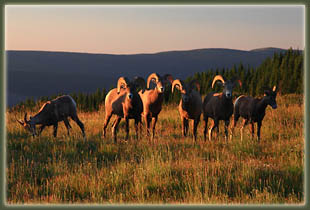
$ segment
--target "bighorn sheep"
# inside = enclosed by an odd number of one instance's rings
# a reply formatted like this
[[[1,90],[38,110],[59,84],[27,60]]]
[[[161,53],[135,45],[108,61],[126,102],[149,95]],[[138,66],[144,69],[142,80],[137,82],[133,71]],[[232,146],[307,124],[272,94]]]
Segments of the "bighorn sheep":
[[[147,90],[143,90],[139,91],[139,94],[143,102],[143,115],[144,121],[146,124],[146,130],[148,135],[150,134],[150,130],[149,132],[151,120],[152,120],[152,139],[154,138],[155,134],[155,128],[158,117],[159,114],[162,108],[162,104],[164,99],[164,92],[166,84],[171,83],[173,79],[171,75],[169,74],[165,74],[162,78],[159,74],[155,73],[153,73],[148,76],[147,83]],[[154,82],[157,86],[153,89],[149,89],[150,87],[150,82]]]
[[[33,117],[30,116],[30,120],[27,120],[27,112],[24,116],[24,121],[17,120],[25,129],[32,133],[33,136],[37,135],[36,130],[36,126],[37,124],[41,125],[39,132],[40,135],[46,126],[54,125],[54,137],[58,136],[57,135],[58,122],[63,121],[67,129],[69,136],[69,130],[72,126],[69,124],[68,117],[70,117],[75,121],[80,128],[83,134],[83,137],[85,137],[84,126],[82,122],[78,119],[76,103],[71,96],[67,95],[61,96],[53,100],[46,102],[41,108],[37,114]]]
[[[182,123],[182,132],[183,136],[186,136],[188,131],[188,121],[189,119],[193,120],[193,137],[195,141],[197,138],[197,127],[199,123],[202,110],[202,100],[200,94],[194,89],[196,86],[199,92],[199,85],[197,81],[196,80],[192,80],[189,84],[187,84],[183,81],[179,79],[177,79],[173,81],[172,86],[172,93],[175,87],[179,90],[180,90],[182,96],[179,105],[179,111]]]
[[[219,121],[221,120],[225,121],[225,137],[227,140],[228,134],[228,128],[230,120],[230,118],[233,114],[232,91],[236,81],[238,81],[240,86],[242,85],[240,80],[233,79],[231,80],[226,80],[223,76],[219,75],[216,75],[213,80],[212,85],[212,89],[217,81],[219,81],[222,83],[224,88],[222,93],[216,93],[212,92],[206,95],[203,102],[203,112],[205,124],[204,133],[204,138],[206,141],[206,136],[208,120],[209,117],[213,119],[213,123],[210,128],[208,132],[210,141],[212,138],[212,133],[214,129],[218,129]]]
[[[265,115],[265,111],[268,105],[269,105],[274,109],[278,108],[277,107],[276,98],[277,91],[276,93],[276,86],[274,86],[272,90],[269,88],[265,88],[264,92],[264,96],[261,98],[252,98],[254,97],[246,96],[242,95],[237,98],[234,104],[234,119],[231,132],[231,138],[233,134],[233,131],[240,116],[243,118],[243,124],[241,128],[241,141],[243,137],[243,129],[250,121],[251,125],[251,127],[252,139],[254,136],[254,124],[256,121],[257,125],[257,136],[258,142],[260,139],[260,131],[262,123],[262,121]]]
[[[141,114],[143,110],[143,106],[142,101],[139,95],[136,91],[137,85],[145,86],[145,82],[143,78],[137,77],[131,82],[125,77],[120,77],[117,83],[117,87],[109,91],[106,97],[105,102],[105,111],[106,113],[104,123],[103,134],[104,138],[106,134],[106,129],[111,117],[114,114],[118,116],[112,125],[112,135],[116,144],[117,140],[117,129],[120,122],[123,117],[126,123],[126,141],[129,136],[129,119],[134,119],[135,121],[136,136],[138,139],[138,125],[141,120]]]

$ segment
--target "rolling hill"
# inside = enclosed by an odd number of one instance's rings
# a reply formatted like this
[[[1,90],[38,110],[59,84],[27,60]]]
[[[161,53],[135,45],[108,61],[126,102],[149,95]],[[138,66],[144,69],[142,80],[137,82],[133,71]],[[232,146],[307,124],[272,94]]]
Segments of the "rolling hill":
[[[172,74],[174,78],[179,78],[184,79],[196,72],[201,72],[209,69],[224,68],[231,68],[234,64],[237,65],[241,62],[246,66],[258,67],[264,59],[271,56],[276,52],[285,51],[284,49],[274,48],[261,48],[248,51],[229,49],[213,48],[207,49],[199,49],[183,51],[171,51],[148,54],[134,54],[126,55],[79,53],[65,52],[31,51],[6,51],[7,67],[7,94],[8,98],[7,103],[9,107],[29,97],[34,97],[34,98],[62,93],[83,92],[90,92],[94,91],[98,88],[104,88],[108,89],[116,84],[118,77],[125,76],[132,78],[138,75],[146,78],[150,73],[155,72],[162,74],[168,73]]]

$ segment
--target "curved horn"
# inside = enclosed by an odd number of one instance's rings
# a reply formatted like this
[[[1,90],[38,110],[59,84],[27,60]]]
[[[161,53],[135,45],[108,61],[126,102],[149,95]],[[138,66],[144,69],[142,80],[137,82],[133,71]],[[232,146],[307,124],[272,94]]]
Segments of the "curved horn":
[[[161,76],[156,73],[151,73],[153,74],[150,74],[147,80],[147,88],[149,88],[150,82],[151,80],[155,79],[156,83],[159,81],[160,77]]]
[[[272,91],[275,92],[276,90],[276,86],[273,86],[273,87]]]
[[[212,85],[212,89],[214,86],[215,82],[219,80],[224,84],[225,82],[224,78],[220,75],[216,75],[213,80]]]
[[[128,78],[124,77],[120,77],[118,80],[117,85],[117,93],[119,94],[120,93],[120,89],[123,87],[128,87],[126,86],[130,83],[129,82]]]
[[[27,117],[27,111],[24,116],[24,122],[28,123],[26,122],[28,122]]]
[[[195,79],[193,80],[189,83],[189,87],[192,89],[194,89],[196,87],[199,93],[200,89],[200,85],[199,82]]]
[[[24,125],[24,123],[16,118],[16,114],[15,116],[15,120],[22,125]]]
[[[135,78],[134,76],[134,84],[137,85],[141,85],[139,86],[143,89],[141,90],[145,90],[146,86],[146,82],[145,82],[144,78],[136,76]]]
[[[174,90],[175,85],[179,90],[181,90],[183,89],[183,84],[184,84],[182,80],[177,79],[173,81],[172,86],[172,94]]]

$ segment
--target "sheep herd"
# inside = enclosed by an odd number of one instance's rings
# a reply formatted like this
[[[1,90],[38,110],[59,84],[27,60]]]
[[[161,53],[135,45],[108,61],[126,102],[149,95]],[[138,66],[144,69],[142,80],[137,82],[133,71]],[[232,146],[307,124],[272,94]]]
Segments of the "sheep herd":
[[[263,98],[254,98],[250,96],[240,95],[233,104],[232,93],[233,89],[236,84],[242,85],[241,81],[235,78],[227,80],[221,75],[215,76],[212,83],[212,89],[216,83],[222,84],[223,88],[222,93],[208,93],[203,101],[199,92],[200,87],[197,79],[187,83],[180,79],[175,79],[169,74],[162,76],[157,73],[151,73],[147,79],[147,84],[142,77],[136,77],[131,81],[125,77],[120,77],[117,83],[117,87],[109,91],[105,99],[105,116],[103,128],[103,136],[106,137],[106,129],[113,114],[117,116],[112,125],[112,137],[116,143],[118,126],[123,117],[125,121],[126,133],[126,141],[129,136],[129,119],[134,119],[135,124],[136,138],[138,138],[138,131],[142,126],[142,121],[144,121],[146,132],[153,139],[155,135],[155,126],[162,108],[165,88],[171,86],[172,93],[176,87],[181,93],[181,98],[178,108],[181,119],[182,127],[182,135],[187,136],[189,125],[189,120],[193,120],[193,138],[196,142],[197,136],[197,127],[200,121],[201,114],[203,114],[204,123],[204,140],[206,140],[208,118],[212,118],[212,124],[208,130],[208,139],[211,140],[214,130],[218,131],[219,121],[224,121],[225,125],[225,138],[227,141],[230,119],[234,113],[233,123],[230,130],[230,138],[232,138],[235,126],[240,116],[244,119],[241,130],[241,140],[244,126],[250,123],[252,138],[254,137],[254,123],[257,123],[257,139],[260,140],[260,130],[267,106],[270,105],[273,109],[277,108],[276,99],[276,86],[271,89],[266,86]],[[17,120],[22,126],[32,133],[33,136],[38,135],[36,131],[36,125],[41,125],[39,135],[46,126],[54,126],[54,135],[56,138],[57,132],[58,122],[64,121],[69,135],[70,125],[68,119],[70,117],[78,124],[85,138],[84,126],[77,116],[76,103],[71,96],[66,95],[59,97],[44,104],[36,115],[28,120],[26,113],[23,121]],[[151,126],[152,132],[150,130]]]

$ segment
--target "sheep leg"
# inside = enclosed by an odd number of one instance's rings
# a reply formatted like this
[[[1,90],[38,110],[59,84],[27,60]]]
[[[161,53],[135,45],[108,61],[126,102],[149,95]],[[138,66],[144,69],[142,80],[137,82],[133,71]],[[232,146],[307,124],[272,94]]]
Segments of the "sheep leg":
[[[54,124],[54,128],[53,126],[54,129],[53,134],[55,138],[57,135],[58,123]]]
[[[215,119],[214,119],[212,124],[208,132],[209,134],[209,140],[210,142],[212,138],[212,134],[213,130],[218,128],[219,120]]]
[[[206,141],[207,127],[208,121],[208,117],[204,116],[204,123],[205,121],[204,130],[204,141]]]
[[[103,135],[105,138],[106,134],[106,129],[109,122],[111,118],[112,114],[110,112],[109,114],[107,113],[105,117],[104,125],[103,128],[104,126],[103,131]]]
[[[84,125],[80,120],[77,115],[75,115],[70,118],[76,122],[76,123],[80,128],[82,132],[84,138],[85,136],[85,132]]]
[[[121,117],[117,116],[117,118],[114,122],[112,126],[112,137],[114,138],[114,142],[117,143],[117,129],[119,124],[121,120]]]
[[[258,143],[260,140],[260,132],[262,123],[263,122],[259,121],[257,123],[257,137]],[[253,128],[253,130],[254,130],[254,129]]]
[[[139,137],[138,133],[139,131],[139,125],[141,125],[141,122],[140,124],[141,120],[137,118],[135,118],[135,123],[134,121],[135,125],[136,139],[140,138]],[[141,126],[140,127],[140,132],[141,130]]]
[[[248,124],[248,120],[247,119],[243,119],[243,123],[241,129],[240,128],[241,141],[243,140],[243,131],[244,127]]]
[[[182,117],[181,119],[182,123],[182,133],[185,138],[187,136],[188,124],[188,120],[186,118]]]
[[[156,117],[155,115],[152,119],[152,139],[154,139],[155,133],[155,128],[158,118],[157,114]]]
[[[254,139],[254,122],[251,122],[250,131],[251,129],[251,138]]]
[[[65,119],[63,120],[65,125],[67,129],[67,133],[69,137],[70,134],[70,129],[72,128],[67,118],[63,118]]]
[[[230,135],[230,140],[232,140],[234,134],[234,130],[237,124],[237,122],[239,118],[239,116],[235,115],[234,114],[234,119],[231,126]]]
[[[39,134],[40,136],[41,134],[43,130],[43,129],[47,126],[43,125],[40,127]]]
[[[185,119],[185,135],[186,137],[189,129],[189,124],[188,119]]]
[[[128,140],[129,136],[129,118],[127,117],[125,117],[126,133],[126,140]]]
[[[230,123],[229,119],[225,121],[225,127],[224,125],[225,133],[225,139],[227,142],[228,137],[228,133],[229,123]]]
[[[150,135],[150,131],[149,128],[150,130],[151,117],[150,116],[145,114],[144,117],[146,124],[146,129],[148,137]]]
[[[193,123],[193,135],[195,142],[197,138],[197,129],[200,119],[201,118],[198,118],[194,120]]]

